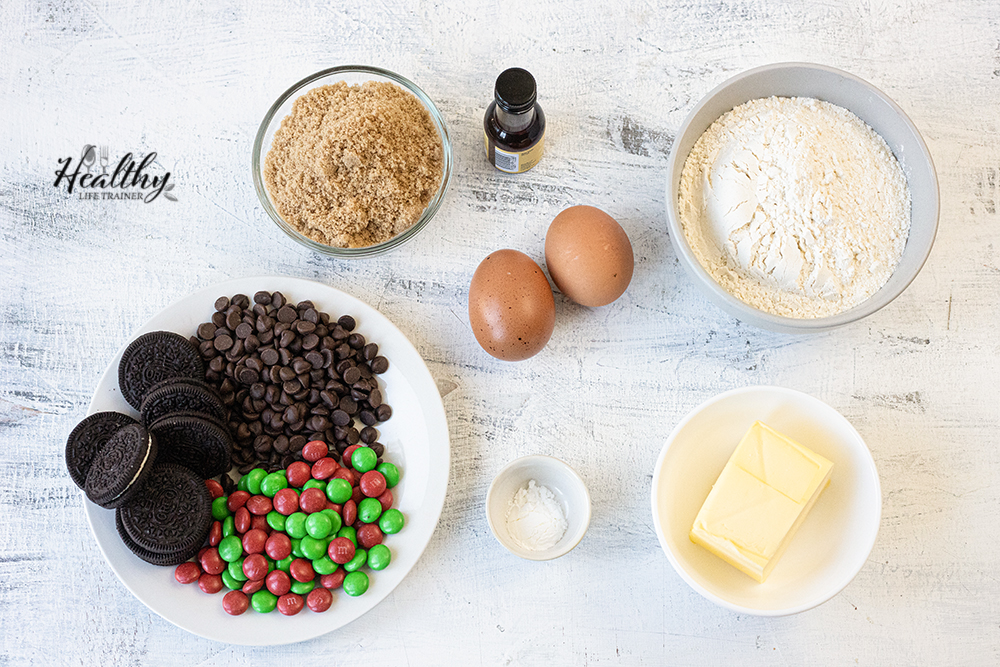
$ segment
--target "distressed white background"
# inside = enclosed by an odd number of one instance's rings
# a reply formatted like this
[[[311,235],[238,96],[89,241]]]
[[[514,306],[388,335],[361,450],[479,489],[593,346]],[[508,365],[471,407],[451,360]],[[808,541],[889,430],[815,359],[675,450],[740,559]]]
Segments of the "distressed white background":
[[[368,2],[237,3],[5,2],[0,10],[0,665],[176,664],[561,665],[982,665],[1000,662],[1000,333],[1000,217],[997,212],[1000,159],[1000,13],[995,0],[866,2],[781,0]],[[452,477],[440,524],[422,560],[398,589],[372,612],[334,634],[288,647],[251,649],[213,643],[180,631],[136,602],[103,561],[61,457],[67,432],[83,416],[100,373],[133,329],[163,307],[217,280],[278,273],[316,279],[354,294],[387,314],[421,351],[444,397],[452,441]],[[938,240],[924,271],[898,300],[861,323],[827,334],[798,337],[761,332],[724,315],[704,300],[678,266],[665,231],[664,168],[675,131],[698,98],[727,77],[758,64],[803,59],[846,69],[881,87],[907,111],[927,140],[940,177],[942,208]],[[652,467],[666,434],[692,407],[723,390],[772,383],[805,391],[838,408],[868,441],[881,474],[884,502],[881,533],[867,565],[841,595],[802,615],[771,620],[732,614],[700,598],[675,575],[657,544],[647,507]],[[349,263],[311,255],[283,235],[264,215],[252,188],[249,165],[252,139],[265,109],[292,83],[315,70],[347,62],[385,66],[414,80],[436,101],[450,126],[457,159],[453,185],[438,217],[416,240],[384,258]],[[477,262],[494,249],[516,247],[541,261],[544,231],[559,210],[580,203],[596,205],[616,217],[631,237],[637,262],[632,286],[614,305],[592,311],[557,297],[557,326],[545,351],[514,365],[493,360],[478,347],[467,324],[466,291]],[[591,530],[575,552],[551,564],[519,561],[493,541],[482,511],[492,474],[513,458],[536,451],[564,457],[586,477],[595,503]],[[481,119],[497,72],[515,64],[532,70],[549,123],[545,156],[537,169],[515,178],[497,173],[482,157]],[[109,144],[113,155],[158,151],[157,174],[169,170],[179,202],[87,202],[52,187],[58,158],[78,157],[84,143]]]

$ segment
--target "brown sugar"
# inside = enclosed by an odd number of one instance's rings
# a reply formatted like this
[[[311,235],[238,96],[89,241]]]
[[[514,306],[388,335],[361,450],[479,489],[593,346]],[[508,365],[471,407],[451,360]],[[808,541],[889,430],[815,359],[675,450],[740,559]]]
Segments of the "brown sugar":
[[[356,86],[341,82],[312,89],[295,100],[290,114],[283,119],[264,162],[264,181],[279,214],[294,229],[317,242],[337,247],[364,247],[384,242],[414,225],[440,186],[443,168],[442,140],[428,112],[414,95],[391,83],[370,81]]]

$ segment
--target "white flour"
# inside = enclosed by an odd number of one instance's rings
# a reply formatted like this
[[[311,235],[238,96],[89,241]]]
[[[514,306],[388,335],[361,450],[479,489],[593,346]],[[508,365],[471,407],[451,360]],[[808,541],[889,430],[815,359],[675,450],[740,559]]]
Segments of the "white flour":
[[[699,262],[730,294],[763,311],[794,318],[817,318],[836,314],[858,305],[883,286],[897,266],[909,232],[910,196],[904,173],[883,139],[854,114],[833,104],[809,98],[770,98],[749,101],[720,117],[697,141],[685,163],[680,184],[679,205],[682,228]]]

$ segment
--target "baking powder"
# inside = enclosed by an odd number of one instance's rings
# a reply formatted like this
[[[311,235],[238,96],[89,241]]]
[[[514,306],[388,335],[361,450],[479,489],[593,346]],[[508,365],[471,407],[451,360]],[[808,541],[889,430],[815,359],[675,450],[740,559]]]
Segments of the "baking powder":
[[[812,98],[768,98],[749,101],[718,118],[698,140],[686,160],[680,184],[679,209],[683,230],[697,259],[719,284],[736,297],[762,311],[794,318],[816,318],[837,314],[860,304],[885,285],[898,263],[909,233],[910,195],[903,171],[883,139],[859,118],[844,108]]]
[[[538,486],[535,480],[530,480],[527,487],[519,489],[511,499],[505,518],[508,531],[513,541],[522,548],[534,551],[544,550],[555,546],[565,533],[568,525],[562,509],[551,490],[544,486]]]

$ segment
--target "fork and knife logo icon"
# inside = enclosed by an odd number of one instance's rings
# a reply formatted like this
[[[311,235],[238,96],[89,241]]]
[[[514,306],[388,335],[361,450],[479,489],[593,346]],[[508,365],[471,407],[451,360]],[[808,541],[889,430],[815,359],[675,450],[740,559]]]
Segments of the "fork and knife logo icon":
[[[98,159],[98,147],[91,144],[85,144],[81,157],[81,162],[89,175],[91,167]],[[100,149],[99,157],[101,169],[101,174],[106,176],[108,173],[108,167],[110,162],[108,145],[102,145]]]

